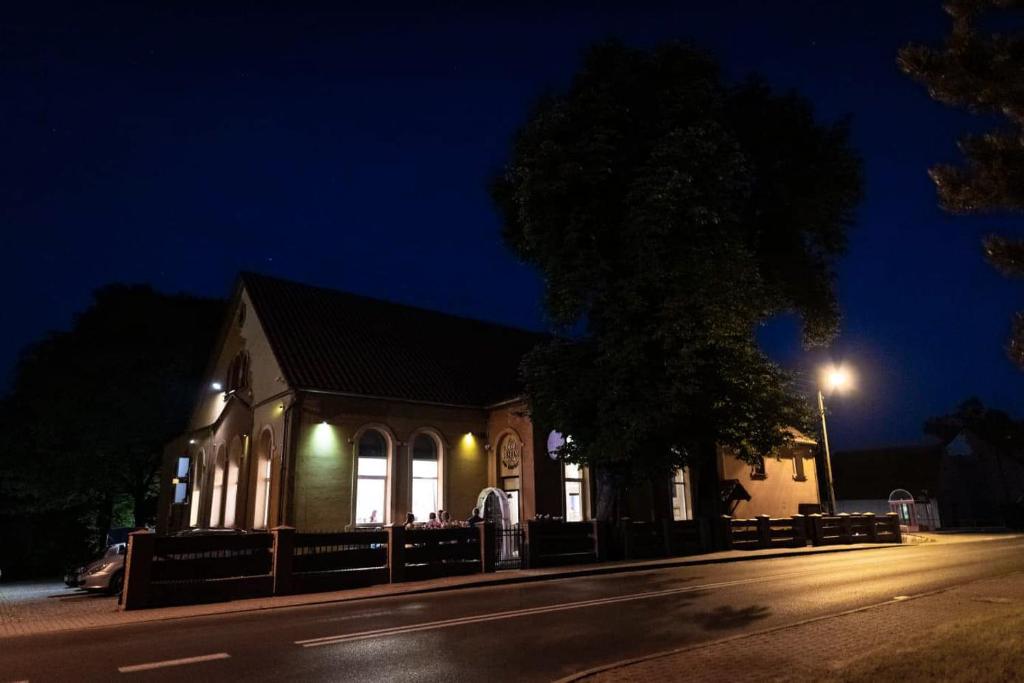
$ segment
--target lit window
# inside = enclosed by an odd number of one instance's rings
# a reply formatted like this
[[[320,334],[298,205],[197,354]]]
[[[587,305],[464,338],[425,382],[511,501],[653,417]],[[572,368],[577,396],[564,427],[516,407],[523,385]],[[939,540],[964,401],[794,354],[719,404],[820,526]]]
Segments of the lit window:
[[[176,504],[184,504],[188,502],[189,479],[191,459],[187,456],[183,456],[178,458],[177,468],[174,480],[174,489],[173,502]]]
[[[240,439],[236,437],[232,442],[228,457],[223,524],[226,527],[235,527],[235,522],[238,491],[239,487],[240,467],[243,447]]]
[[[690,520],[692,516],[688,487],[688,471],[681,469],[677,469],[672,479],[672,503],[673,519],[677,521]]]
[[[255,498],[253,510],[253,524],[255,528],[267,528],[269,521],[270,495],[271,491],[272,463],[271,453],[272,446],[271,431],[262,431],[258,445]]]
[[[205,452],[200,450],[195,462],[194,467],[195,471],[191,479],[192,488],[190,518],[190,526],[194,527],[198,525],[202,498],[201,494],[203,482],[203,476],[205,472]]]
[[[217,527],[221,525],[223,508],[223,499],[225,472],[225,448],[221,446],[216,459],[212,486],[210,516],[210,527]]]
[[[357,445],[356,524],[382,524],[386,522],[387,485],[388,467],[388,445],[383,435],[375,430],[368,430],[363,433]]]
[[[427,521],[431,512],[435,512],[442,508],[439,481],[440,467],[437,443],[434,438],[426,434],[419,434],[414,440],[412,450],[412,497],[411,510],[417,521]]]
[[[566,463],[564,467],[565,477],[565,499],[566,521],[571,522],[583,521],[588,517],[585,503],[586,499],[585,472],[584,468],[576,464]]]

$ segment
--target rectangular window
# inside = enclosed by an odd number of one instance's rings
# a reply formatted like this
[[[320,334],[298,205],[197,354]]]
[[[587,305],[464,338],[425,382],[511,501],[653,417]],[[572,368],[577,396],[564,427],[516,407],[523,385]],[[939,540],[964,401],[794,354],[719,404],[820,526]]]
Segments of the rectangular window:
[[[369,457],[358,457],[357,462],[357,481],[356,524],[383,524],[385,516],[387,458]]]
[[[585,506],[585,495],[584,470],[579,464],[566,463],[564,467],[565,511],[565,520],[571,522],[577,522],[584,521],[587,517]]]
[[[687,475],[685,471],[681,469],[677,469],[672,480],[672,504],[673,518],[676,522],[691,519],[690,507],[688,499],[687,482]]]
[[[804,457],[799,453],[795,453],[793,458],[794,466],[794,473],[793,478],[797,481],[806,481],[806,478],[804,466]]]
[[[178,458],[176,473],[172,481],[174,489],[173,500],[173,504],[184,504],[188,502],[189,479],[189,474],[191,459],[187,456],[183,456]]]
[[[765,461],[763,456],[758,456],[754,463],[751,466],[751,479],[766,479]]]

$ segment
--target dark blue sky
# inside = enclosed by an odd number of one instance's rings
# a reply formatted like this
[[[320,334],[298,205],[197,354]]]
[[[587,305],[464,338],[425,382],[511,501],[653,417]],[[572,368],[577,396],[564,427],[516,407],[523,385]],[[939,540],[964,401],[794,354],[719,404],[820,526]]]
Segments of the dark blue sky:
[[[96,287],[111,281],[149,282],[164,290],[224,296],[239,269],[251,269],[428,307],[532,327],[543,325],[537,277],[505,252],[484,184],[506,156],[511,135],[540,91],[565,85],[588,42],[613,35],[640,46],[673,39],[691,40],[715,53],[731,78],[757,71],[778,88],[796,88],[812,100],[824,121],[852,113],[855,144],[866,161],[867,195],[839,274],[844,330],[830,353],[800,351],[795,324],[782,320],[765,329],[764,341],[777,359],[810,368],[830,354],[857,367],[859,391],[833,402],[832,430],[835,449],[919,440],[925,417],[948,411],[969,394],[1018,414],[1024,379],[1002,352],[1011,315],[1022,302],[1020,285],[1000,278],[983,260],[978,238],[996,227],[1020,233],[1021,219],[956,218],[941,214],[925,170],[932,162],[955,159],[955,138],[972,119],[934,103],[894,67],[896,49],[907,40],[939,41],[948,27],[937,1],[666,3],[571,3],[555,11],[538,4],[445,3],[420,9],[346,10],[343,3],[193,3],[191,10],[125,5],[28,3],[0,14],[0,244],[3,252],[0,371],[9,375],[19,348],[51,329],[66,327]]]

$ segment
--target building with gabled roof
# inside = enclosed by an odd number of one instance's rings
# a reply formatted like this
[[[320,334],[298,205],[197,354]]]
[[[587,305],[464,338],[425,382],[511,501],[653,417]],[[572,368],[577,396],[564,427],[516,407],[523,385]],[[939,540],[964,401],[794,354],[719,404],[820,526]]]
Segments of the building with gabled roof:
[[[490,490],[508,498],[510,523],[542,516],[576,521],[591,518],[594,488],[587,469],[548,456],[563,443],[554,426],[532,423],[518,375],[522,357],[547,336],[533,332],[246,272],[239,278],[187,431],[167,447],[158,528],[164,532],[196,527],[261,529],[286,524],[307,532],[404,523],[410,513],[423,522],[431,511],[448,510],[453,519],[465,519]],[[739,480],[754,496],[742,502],[743,514],[795,514],[798,504],[818,504],[813,441],[802,437],[790,450],[772,457],[758,470],[720,454],[719,478]],[[673,515],[680,520],[692,515],[687,474],[681,471],[671,480],[650,485],[662,493],[640,494],[637,509],[652,510],[654,497],[672,498]]]

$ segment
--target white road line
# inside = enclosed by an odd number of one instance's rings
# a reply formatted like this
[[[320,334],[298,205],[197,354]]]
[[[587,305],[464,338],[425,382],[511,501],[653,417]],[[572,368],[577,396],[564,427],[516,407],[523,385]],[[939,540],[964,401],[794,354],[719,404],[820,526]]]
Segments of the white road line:
[[[225,659],[231,657],[226,653],[222,652],[220,653],[154,662],[119,667],[118,671],[122,673],[129,673],[145,671],[159,668],[185,665],[209,661]]]
[[[744,584],[756,583],[775,580],[782,576],[803,575],[819,573],[818,571],[801,571],[749,579],[744,579],[676,588],[659,591],[638,593],[530,608],[456,618],[403,626],[344,634],[294,641],[295,644],[306,648],[336,644],[377,637],[382,637],[484,622],[619,603]]]

